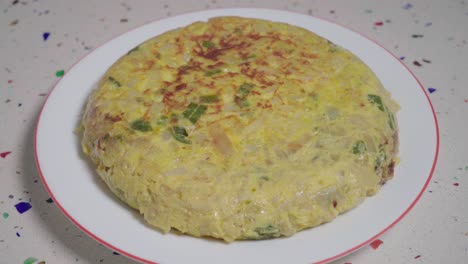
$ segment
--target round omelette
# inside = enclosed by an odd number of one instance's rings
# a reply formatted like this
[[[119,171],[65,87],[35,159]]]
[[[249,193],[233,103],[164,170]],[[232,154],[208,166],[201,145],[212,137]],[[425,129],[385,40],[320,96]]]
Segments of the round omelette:
[[[165,232],[173,229],[194,236],[208,236],[230,241],[242,239],[263,239],[294,235],[298,231],[331,221],[341,213],[351,209],[376,192],[391,177],[397,160],[398,138],[395,114],[399,107],[392,99],[371,70],[352,53],[302,28],[282,23],[236,17],[218,17],[159,35],[132,49],[108,70],[89,99],[82,120],[82,148],[95,164],[99,175],[117,197],[141,213],[147,222]]]

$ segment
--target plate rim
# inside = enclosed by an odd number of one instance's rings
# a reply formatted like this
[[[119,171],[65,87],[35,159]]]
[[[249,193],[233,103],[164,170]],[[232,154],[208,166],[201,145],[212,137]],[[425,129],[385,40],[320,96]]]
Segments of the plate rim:
[[[367,245],[385,233],[403,219],[414,207],[421,197],[432,179],[439,156],[440,146],[440,134],[438,121],[434,107],[427,91],[411,69],[405,64],[394,54],[375,40],[360,32],[338,22],[316,15],[308,15],[313,18],[324,21],[352,32],[377,45],[401,64],[417,83],[423,92],[430,107],[434,121],[435,137],[435,145],[434,156],[429,174],[423,186],[415,198],[405,210],[394,220],[386,227],[376,234],[362,242],[351,248],[333,256],[320,260],[314,263],[327,263],[341,258]],[[48,102],[50,96],[58,85],[64,79],[58,79],[50,90],[41,107],[39,113],[34,130],[34,149],[35,161],[41,180],[52,199],[62,213],[75,225],[82,231],[95,240],[112,250],[114,250],[134,260],[145,263],[157,264],[158,262],[145,259],[128,252],[115,246],[93,233],[74,219],[55,197],[47,182],[40,165],[38,151],[38,134],[39,126],[44,109]],[[180,13],[174,16],[160,18],[148,21],[117,34],[102,42],[95,48],[82,56],[69,67],[65,71],[69,72],[91,54],[108,43],[113,41],[118,38],[142,27],[165,20],[166,19],[186,16],[192,14],[208,12],[221,12],[239,10],[249,11],[278,12],[287,13],[291,15],[307,15],[305,14],[289,10],[276,9],[272,8],[252,8],[243,7],[239,8],[218,8],[206,10],[199,10]]]

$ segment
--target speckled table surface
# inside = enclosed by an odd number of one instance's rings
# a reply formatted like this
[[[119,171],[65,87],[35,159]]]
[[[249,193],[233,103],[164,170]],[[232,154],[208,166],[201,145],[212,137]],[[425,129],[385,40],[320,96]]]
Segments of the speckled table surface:
[[[403,60],[415,74],[428,91],[439,121],[441,145],[438,162],[433,178],[419,202],[407,216],[380,238],[383,243],[377,249],[367,246],[335,262],[338,263],[468,263],[468,141],[468,123],[465,118],[468,114],[468,4],[461,0],[445,1],[335,1],[224,1],[220,0],[200,1],[151,1],[147,0],[103,1],[1,0],[0,5],[0,62],[0,215],[0,263],[136,263],[100,245],[74,226],[60,211],[52,201],[42,184],[34,161],[33,134],[39,111],[47,95],[61,76],[62,70],[67,70],[82,57],[104,42],[146,22],[178,14],[206,9],[236,7],[259,7],[285,10],[322,17],[347,26],[372,38]]]

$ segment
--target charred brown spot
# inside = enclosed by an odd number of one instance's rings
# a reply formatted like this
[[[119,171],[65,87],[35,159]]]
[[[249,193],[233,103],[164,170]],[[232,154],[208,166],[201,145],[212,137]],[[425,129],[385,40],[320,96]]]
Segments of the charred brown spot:
[[[335,200],[333,200],[332,204],[335,209],[337,206],[337,201]]]
[[[390,177],[394,175],[394,172],[395,162],[392,160],[388,166],[387,172]]]
[[[182,84],[176,85],[175,90],[176,92],[186,89],[187,85],[188,84],[183,83]]]
[[[114,116],[108,113],[106,113],[105,116],[105,120],[107,120],[113,122],[118,122],[122,120],[122,117],[119,115]]]
[[[275,50],[274,52],[273,50],[273,55],[279,57],[283,59],[285,59],[285,57],[282,52]]]

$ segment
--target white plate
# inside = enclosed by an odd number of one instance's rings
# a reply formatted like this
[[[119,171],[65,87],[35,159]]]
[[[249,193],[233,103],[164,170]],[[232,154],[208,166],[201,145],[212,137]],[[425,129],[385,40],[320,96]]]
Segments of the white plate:
[[[36,129],[36,161],[44,183],[57,205],[67,217],[88,234],[103,244],[127,256],[143,262],[178,263],[299,263],[325,262],[337,259],[371,242],[401,219],[414,205],[426,187],[432,175],[437,158],[439,141],[437,121],[427,94],[416,78],[399,60],[378,44],[359,34],[336,24],[309,16],[289,12],[260,9],[222,9],[185,14],[149,23],[113,39],[93,51],[70,69],[50,94],[42,110]],[[364,203],[330,223],[308,230],[300,232],[289,238],[260,241],[246,241],[227,244],[213,240],[201,239],[173,234],[163,234],[144,224],[140,216],[115,198],[100,181],[92,168],[82,156],[77,135],[73,133],[88,95],[102,75],[119,57],[138,44],[163,32],[211,17],[232,15],[273,20],[300,26],[310,30],[349,50],[361,58],[376,74],[402,107],[397,117],[400,128],[400,154],[401,162],[396,168],[394,178],[385,185],[377,195],[366,199]]]

